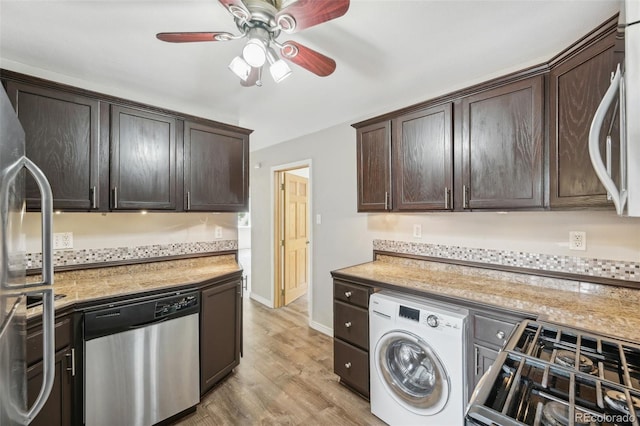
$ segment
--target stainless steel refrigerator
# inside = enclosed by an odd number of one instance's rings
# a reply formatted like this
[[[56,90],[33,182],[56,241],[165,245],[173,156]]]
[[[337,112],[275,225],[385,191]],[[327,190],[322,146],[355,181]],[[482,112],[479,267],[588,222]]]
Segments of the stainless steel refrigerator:
[[[54,323],[52,245],[52,193],[48,182],[41,170],[25,156],[25,134],[4,90],[0,89],[0,284],[0,426],[29,424],[43,407],[50,394],[54,378]],[[25,271],[25,237],[22,226],[25,210],[24,198],[26,170],[32,175],[41,191],[42,203],[41,211],[42,225],[42,282],[26,284]],[[38,396],[31,406],[27,405],[26,366],[26,295],[32,293],[43,293],[43,382]]]

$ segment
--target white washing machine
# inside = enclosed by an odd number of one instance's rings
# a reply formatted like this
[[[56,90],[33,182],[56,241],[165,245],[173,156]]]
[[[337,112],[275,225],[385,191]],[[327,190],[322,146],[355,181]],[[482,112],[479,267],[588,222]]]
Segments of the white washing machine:
[[[463,425],[467,391],[465,368],[465,354],[468,311],[454,306],[426,300],[422,298],[384,291],[371,295],[369,311],[370,331],[370,392],[371,412],[389,425],[417,425],[458,426]]]

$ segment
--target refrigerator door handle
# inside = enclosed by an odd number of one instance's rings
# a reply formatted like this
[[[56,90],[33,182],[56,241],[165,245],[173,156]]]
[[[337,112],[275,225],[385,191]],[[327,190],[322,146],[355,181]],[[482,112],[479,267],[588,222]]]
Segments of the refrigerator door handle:
[[[8,206],[8,195],[10,184],[16,178],[23,167],[27,169],[35,179],[41,193],[42,239],[42,282],[17,286],[9,286],[4,275],[2,285],[14,289],[21,289],[47,285],[49,288],[37,289],[43,293],[43,316],[42,320],[43,336],[43,382],[39,393],[32,407],[25,411],[20,405],[12,404],[13,415],[19,423],[28,424],[34,419],[44,406],[51,392],[54,380],[55,368],[54,322],[55,318],[54,308],[53,273],[52,223],[53,215],[52,207],[53,203],[52,191],[45,175],[28,157],[22,157],[19,161],[5,171],[5,184],[0,191],[0,200],[3,208]],[[5,249],[2,258],[5,274],[9,265],[7,252]]]
[[[28,284],[25,287],[32,287],[44,285],[53,285],[53,228],[52,224],[53,220],[53,198],[51,189],[48,181],[45,175],[40,168],[27,157],[23,157],[24,167],[30,172],[37,184],[41,192],[42,242],[42,281],[38,283]]]
[[[42,409],[50,395],[55,377],[55,363],[54,324],[55,320],[53,287],[43,290],[43,316],[42,320],[43,336],[43,381],[40,392],[33,405],[26,414],[27,423],[30,423]],[[53,199],[51,187],[43,171],[27,157],[23,157],[25,167],[31,174],[35,180],[41,193],[42,241],[42,282],[32,285],[45,285],[52,286],[54,281],[53,269]]]
[[[30,424],[42,409],[47,401],[52,390],[55,377],[55,358],[54,329],[54,297],[53,288],[43,289],[43,317],[42,321],[43,335],[43,382],[39,393],[31,408],[23,414],[25,420],[25,424]]]
[[[19,290],[53,284],[53,237],[52,233],[53,209],[53,198],[51,189],[48,180],[42,171],[38,168],[36,164],[26,157],[22,157],[19,161],[6,169],[4,179],[4,185],[0,190],[0,202],[2,211],[6,211],[8,207],[9,191],[12,182],[15,180],[22,168],[26,168],[31,174],[38,185],[41,195],[41,208],[42,226],[41,230],[42,238],[42,281],[34,283],[14,285],[10,285],[6,275],[9,268],[8,252],[5,248],[2,258],[3,266],[2,286],[8,289]],[[3,220],[3,226],[6,226]]]
[[[623,77],[620,68],[619,64],[611,82],[611,84],[604,96],[597,109],[593,120],[591,124],[589,135],[589,154],[594,169],[599,179],[613,200],[618,215],[622,215],[626,203],[627,195],[624,182],[619,190],[612,178],[609,174],[601,156],[599,145],[599,140],[600,132],[610,105],[613,103],[616,94],[621,86]],[[620,149],[624,152],[626,143],[623,133],[620,142]],[[621,104],[624,103],[624,99],[620,99]]]

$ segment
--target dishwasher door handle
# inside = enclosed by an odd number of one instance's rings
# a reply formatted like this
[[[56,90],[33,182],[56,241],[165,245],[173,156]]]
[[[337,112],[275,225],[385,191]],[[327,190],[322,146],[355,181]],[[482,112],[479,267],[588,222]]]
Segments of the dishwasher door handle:
[[[154,319],[154,320],[130,326],[126,329],[130,330],[142,328],[147,326],[161,323],[171,318],[172,317],[167,316],[166,317],[159,319]]]

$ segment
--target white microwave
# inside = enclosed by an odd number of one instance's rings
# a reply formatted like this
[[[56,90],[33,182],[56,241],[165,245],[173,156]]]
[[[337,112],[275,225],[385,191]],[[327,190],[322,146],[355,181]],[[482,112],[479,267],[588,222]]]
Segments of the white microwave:
[[[607,191],[609,198],[613,201],[618,215],[640,217],[640,0],[626,0],[621,4],[618,27],[620,32],[624,32],[625,48],[625,57],[624,64],[620,64],[612,78],[611,84],[604,96],[596,112],[590,129],[589,140],[589,152],[595,172]],[[619,186],[615,183],[611,175],[611,139],[607,136],[606,165],[602,158],[599,136],[607,112],[617,101],[620,115],[620,165]]]

